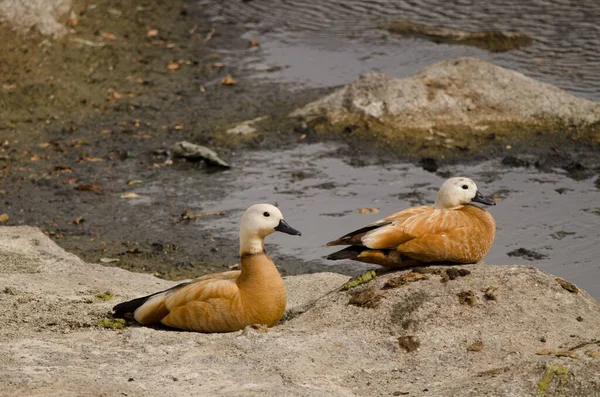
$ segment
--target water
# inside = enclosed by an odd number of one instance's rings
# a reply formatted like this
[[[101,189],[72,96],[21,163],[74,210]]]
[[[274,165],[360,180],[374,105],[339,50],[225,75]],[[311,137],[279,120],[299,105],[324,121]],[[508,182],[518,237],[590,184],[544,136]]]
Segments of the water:
[[[348,0],[298,1],[270,0],[252,1],[225,0],[203,2],[205,10],[216,26],[226,27],[229,22],[243,25],[247,29],[244,38],[260,40],[260,47],[251,48],[244,54],[225,55],[229,57],[228,62],[239,63],[257,77],[276,80],[298,88],[307,87],[335,86],[351,82],[364,72],[379,71],[398,77],[405,77],[434,62],[464,56],[474,56],[520,72],[542,81],[556,85],[581,97],[600,101],[600,51],[600,2],[594,1],[539,0],[527,2],[515,0],[503,0],[492,2],[462,0],[451,2],[441,0],[407,1],[378,0],[372,1]],[[502,53],[491,53],[481,49],[457,45],[436,44],[423,38],[404,37],[387,33],[379,28],[384,22],[398,19],[411,21],[431,26],[469,31],[492,30],[527,33],[534,37],[534,43],[521,49]]]
[[[265,202],[278,204],[288,222],[304,234],[299,238],[277,233],[269,238],[267,243],[277,247],[277,253],[297,257],[307,262],[319,261],[324,271],[333,263],[322,258],[337,249],[324,247],[325,243],[348,232],[410,206],[431,204],[435,199],[438,188],[446,178],[407,164],[354,167],[339,159],[335,146],[317,144],[299,146],[292,150],[277,152],[253,152],[244,154],[235,160],[236,168],[212,175],[211,186],[217,186],[229,192],[227,196],[211,200],[199,197],[192,181],[185,180],[173,181],[178,185],[166,187],[177,191],[181,197],[199,199],[186,202],[192,212],[226,210],[226,216],[207,219],[189,226],[196,228],[213,227],[223,235],[236,239],[241,213],[252,203]],[[600,298],[600,245],[600,193],[591,180],[575,181],[560,173],[544,174],[532,168],[505,168],[497,161],[490,161],[474,166],[452,166],[441,170],[454,176],[463,175],[474,179],[482,193],[488,195],[496,194],[502,198],[495,207],[487,207],[497,222],[496,241],[484,261],[495,264],[523,264],[532,265],[565,278]],[[527,248],[547,257],[533,261],[506,254],[519,248]],[[373,214],[358,214],[361,207],[378,208],[380,212]]]
[[[528,2],[513,0],[485,2],[471,0],[445,1],[338,0],[308,1],[265,0],[255,1],[224,0],[201,2],[217,31],[232,23],[246,27],[242,38],[260,40],[260,45],[238,54],[219,49],[227,63],[238,66],[256,78],[280,82],[291,89],[338,86],[352,82],[363,72],[378,71],[398,77],[406,77],[435,62],[465,56],[481,58],[567,90],[580,97],[600,101],[600,23],[600,3],[593,1],[539,0]],[[228,210],[227,216],[209,221],[210,225],[235,238],[242,211],[253,202],[277,202],[291,225],[303,232],[301,239],[278,234],[268,239],[284,254],[310,261],[320,261],[325,271],[330,263],[322,258],[335,249],[322,247],[329,240],[409,206],[431,203],[444,178],[407,164],[353,168],[335,156],[335,147],[313,145],[299,147],[291,151],[249,153],[237,159],[235,169],[215,175],[216,182],[231,192],[226,198],[196,204],[204,211]],[[442,170],[454,175],[465,175],[474,179],[484,194],[497,194],[504,199],[490,210],[498,225],[496,240],[485,261],[496,264],[529,264],[566,278],[600,299],[600,201],[592,180],[575,181],[560,173],[543,174],[534,169],[502,167],[496,160],[473,166],[455,166]],[[408,20],[430,26],[470,31],[489,30],[527,33],[534,37],[534,43],[521,49],[502,53],[493,53],[473,47],[434,43],[424,38],[406,37],[390,34],[379,27],[390,20]],[[506,255],[519,248],[526,248],[546,257],[532,260]],[[361,207],[377,207],[380,213],[361,215],[356,211]]]

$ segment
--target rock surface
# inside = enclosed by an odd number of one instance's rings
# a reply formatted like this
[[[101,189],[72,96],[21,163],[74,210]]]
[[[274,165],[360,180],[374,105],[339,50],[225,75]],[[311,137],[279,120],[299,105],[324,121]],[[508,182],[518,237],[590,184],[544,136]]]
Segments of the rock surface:
[[[329,273],[286,277],[289,299],[287,319],[267,332],[261,329],[225,334],[200,334],[131,326],[118,330],[99,328],[98,321],[107,318],[114,303],[174,285],[170,282],[147,275],[86,263],[62,250],[34,227],[1,227],[0,232],[0,300],[2,304],[0,334],[0,387],[7,396],[80,396],[117,395],[140,396],[234,395],[345,396],[399,395],[430,396],[536,396],[545,395],[592,396],[600,394],[600,345],[600,304],[583,291],[565,287],[555,277],[531,267],[482,265],[457,267],[452,271],[438,267],[426,268],[422,273],[400,272],[381,274],[371,281],[345,292],[338,289],[349,278]]]
[[[69,11],[70,4],[70,0],[0,0],[0,22],[8,24],[19,32],[25,32],[32,29],[35,29],[44,35],[59,36],[67,32],[65,26],[56,20]]]
[[[381,73],[369,73],[362,76],[353,83],[292,113],[292,116],[311,118],[322,115],[332,124],[374,121],[390,128],[430,128],[441,125],[457,125],[478,126],[490,122],[526,122],[549,121],[580,124],[600,121],[600,104],[576,97],[554,86],[534,80],[521,74],[475,58],[461,58],[436,63],[407,78],[399,79]]]

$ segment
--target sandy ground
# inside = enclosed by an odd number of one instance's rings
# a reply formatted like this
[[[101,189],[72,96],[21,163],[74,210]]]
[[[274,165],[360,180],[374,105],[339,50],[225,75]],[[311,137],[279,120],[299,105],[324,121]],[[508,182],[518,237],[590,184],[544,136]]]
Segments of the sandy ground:
[[[456,395],[547,395],[591,396],[600,394],[600,333],[600,304],[587,294],[568,285],[561,286],[553,276],[530,267],[485,265],[457,267],[453,274],[441,268],[429,268],[426,273],[400,272],[379,275],[375,280],[346,292],[338,289],[348,278],[338,274],[324,273],[285,278],[290,297],[285,321],[266,332],[254,330],[224,334],[205,334],[169,331],[131,325],[117,330],[100,327],[98,321],[111,321],[109,312],[114,303],[170,286],[174,283],[146,275],[84,262],[59,248],[35,227],[4,227],[0,229],[0,252],[3,264],[0,275],[0,299],[4,308],[0,320],[0,387],[7,396],[115,396],[209,395],[228,396],[276,395],[311,396],[331,395],[350,396],[395,395],[435,396]],[[388,288],[395,281],[397,288]]]

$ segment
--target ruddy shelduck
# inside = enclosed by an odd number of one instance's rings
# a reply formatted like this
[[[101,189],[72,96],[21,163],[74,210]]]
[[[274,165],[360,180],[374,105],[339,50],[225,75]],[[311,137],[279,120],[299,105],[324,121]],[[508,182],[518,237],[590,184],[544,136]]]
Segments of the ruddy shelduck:
[[[279,321],[285,311],[286,303],[286,292],[283,280],[275,265],[264,249],[264,238],[276,231],[294,235],[302,234],[286,223],[280,210],[270,204],[256,204],[247,209],[241,219],[240,232],[240,250],[241,270],[206,275],[178,285],[167,290],[116,305],[113,309],[116,317],[122,317],[128,313],[132,313],[135,320],[144,325],[160,323],[169,327],[190,331],[207,332],[229,332],[244,329],[247,325],[262,324],[271,327]]]
[[[438,262],[445,262],[467,264],[476,263],[483,259],[491,247],[495,237],[496,225],[491,215],[484,209],[473,204],[475,202],[487,205],[496,205],[494,200],[481,194],[472,180],[464,177],[457,177],[446,180],[440,188],[434,205],[409,208],[382,219],[367,226],[347,234],[336,240],[329,242],[326,246],[351,245],[345,249],[330,254],[327,258],[332,260],[347,259],[376,264],[390,268],[413,266],[423,263]]]

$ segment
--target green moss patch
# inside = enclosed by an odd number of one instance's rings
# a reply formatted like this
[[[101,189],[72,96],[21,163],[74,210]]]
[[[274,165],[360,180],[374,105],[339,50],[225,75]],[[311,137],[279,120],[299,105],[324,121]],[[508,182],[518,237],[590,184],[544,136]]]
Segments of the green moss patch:
[[[566,385],[571,375],[570,371],[565,367],[558,365],[548,366],[547,368],[538,384],[538,397],[547,397],[555,395],[560,392]]]
[[[115,329],[113,330],[120,329],[124,329],[126,326],[126,321],[127,320],[118,318],[119,319],[106,318],[104,318],[97,321],[96,325],[100,328]]]

